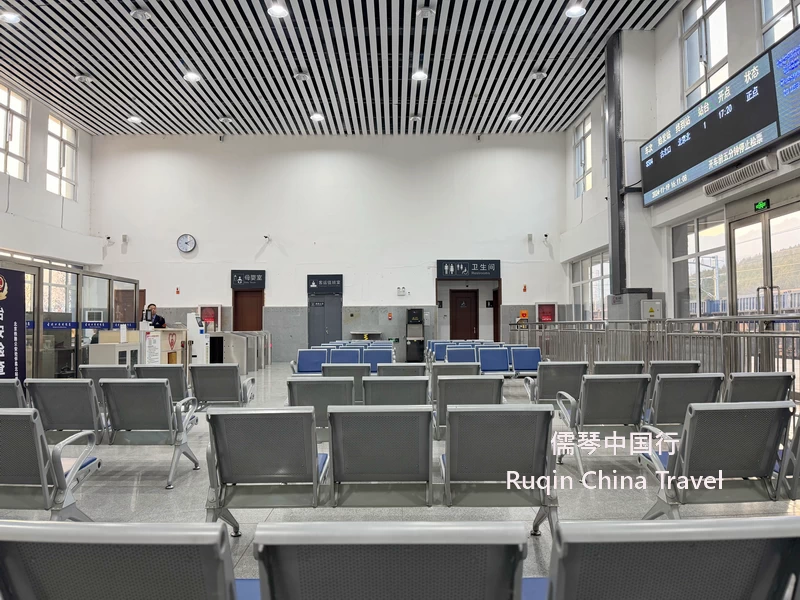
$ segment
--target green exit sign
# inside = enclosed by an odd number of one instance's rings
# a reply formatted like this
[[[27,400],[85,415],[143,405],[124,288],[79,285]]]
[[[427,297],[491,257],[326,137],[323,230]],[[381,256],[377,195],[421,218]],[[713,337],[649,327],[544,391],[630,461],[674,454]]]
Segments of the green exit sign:
[[[759,201],[754,204],[754,210],[755,212],[759,212],[770,209],[770,203],[769,198],[765,200]]]

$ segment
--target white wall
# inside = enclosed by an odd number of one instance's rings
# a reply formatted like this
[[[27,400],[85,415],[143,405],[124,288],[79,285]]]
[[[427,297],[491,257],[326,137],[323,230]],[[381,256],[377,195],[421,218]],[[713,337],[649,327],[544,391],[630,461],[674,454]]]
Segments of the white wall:
[[[273,307],[306,305],[306,273],[343,273],[345,305],[433,305],[437,258],[501,259],[505,304],[525,304],[546,299],[565,300],[564,272],[559,263],[559,223],[565,174],[563,134],[539,134],[530,136],[475,137],[316,138],[229,137],[223,144],[214,137],[106,137],[94,139],[92,233],[111,236],[118,242],[109,249],[102,268],[106,272],[138,278],[152,300],[163,306],[185,306],[200,303],[230,304],[230,269],[257,268],[267,270],[266,304]],[[184,231],[196,235],[199,249],[185,257],[177,251],[174,240]],[[396,287],[404,286],[410,295],[397,297]],[[122,233],[130,236],[127,246],[120,243]],[[265,245],[264,234],[272,236],[272,242]]]
[[[26,254],[32,254],[86,264],[98,264],[101,260],[102,240],[89,236],[90,220],[92,135],[78,130],[77,194],[75,201],[67,200],[46,191],[46,162],[48,107],[35,100],[30,100],[31,105],[29,113],[28,176],[26,182],[0,173],[0,247]]]
[[[568,127],[564,133],[565,147],[565,193],[562,208],[562,229],[560,237],[561,247],[560,260],[565,263],[607,246],[609,242],[608,207],[608,181],[603,160],[605,142],[603,104],[604,91],[601,91],[594,99],[586,111]],[[576,198],[575,191],[574,131],[577,124],[590,114],[592,123],[592,167],[593,183],[592,188]]]

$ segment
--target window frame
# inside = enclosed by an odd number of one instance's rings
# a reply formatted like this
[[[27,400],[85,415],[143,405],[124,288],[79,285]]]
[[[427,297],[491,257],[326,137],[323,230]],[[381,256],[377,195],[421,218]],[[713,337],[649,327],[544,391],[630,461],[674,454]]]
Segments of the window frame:
[[[787,14],[791,14],[792,18],[792,26],[789,31],[800,24],[800,0],[789,0],[786,6],[776,13],[770,20],[765,22],[764,17],[764,11],[763,0],[758,0],[758,7],[761,23],[761,44],[762,50],[766,50],[771,44],[767,44],[765,38],[767,33],[783,19]],[[783,37],[776,40],[772,43],[777,43]]]
[[[704,301],[702,295],[702,274],[700,261],[703,257],[722,253],[725,257],[726,277],[729,279],[731,274],[729,260],[727,252],[728,241],[727,236],[728,225],[724,210],[719,210],[708,214],[702,215],[669,228],[670,248],[670,265],[669,274],[672,291],[673,313],[674,318],[686,318],[691,319],[712,317],[721,315],[709,314],[703,314],[702,306]],[[697,300],[696,314],[691,312],[691,293],[690,291],[689,315],[677,315],[678,303],[676,298],[675,277],[675,263],[683,262],[694,263],[695,273],[695,296]],[[717,215],[721,215],[723,228],[722,239],[722,245],[700,250],[700,221]],[[694,251],[679,256],[675,256],[674,239],[674,231],[689,224],[693,226]],[[726,307],[725,315],[730,315],[729,280],[728,280],[723,288]]]
[[[59,191],[57,195],[65,200],[77,201],[77,192],[78,152],[79,130],[74,126],[57,116],[49,113],[48,120],[47,140],[48,148],[52,138],[59,143],[59,172],[53,172],[46,164],[46,175],[57,178],[59,183]],[[66,146],[72,149],[74,157],[72,179],[62,174],[65,166]],[[57,120],[60,126],[60,132],[58,138],[49,128],[49,120]],[[64,128],[65,126],[74,131],[75,142],[70,142],[64,135]],[[69,198],[62,193],[64,188],[64,183],[72,185],[73,191],[73,197]],[[45,187],[47,192],[55,194],[55,193]]]
[[[6,105],[0,105],[0,109],[6,111],[5,133],[6,137],[0,150],[0,161],[1,173],[24,182],[28,180],[28,169],[29,165],[28,161],[30,134],[30,117],[31,103],[30,98],[19,92],[4,82],[0,81],[0,85],[6,89],[8,93],[8,101]],[[22,142],[22,148],[25,156],[20,156],[10,151],[9,144],[12,139],[10,136],[13,130],[12,126],[12,118],[18,119],[24,123],[24,138]],[[23,164],[22,178],[8,173],[8,156]],[[11,96],[12,94],[25,101],[25,114],[21,113],[11,107]]]
[[[711,88],[711,79],[721,70],[727,67],[729,63],[729,47],[726,53],[710,71],[707,58],[710,53],[710,43],[708,34],[709,26],[708,22],[713,14],[725,4],[728,0],[701,0],[702,13],[692,25],[687,28],[685,24],[685,13],[691,6],[694,0],[690,0],[683,5],[680,14],[681,32],[680,43],[682,59],[681,72],[681,77],[683,84],[683,100],[684,108],[687,109],[719,87]],[[701,54],[700,59],[703,65],[703,74],[694,82],[687,82],[688,65],[687,61],[686,42],[696,31],[700,37]],[[689,97],[705,84],[705,91],[697,100],[689,101]]]
[[[587,170],[586,165],[586,142],[587,138],[591,139],[593,131],[592,117],[591,113],[587,113],[573,129],[573,154],[575,170],[574,181],[575,199],[579,198],[586,192],[592,189],[593,184],[591,150],[589,154],[589,166]],[[589,182],[588,188],[586,186],[587,177]],[[578,167],[579,163],[581,170],[578,174]],[[587,122],[588,123],[588,131],[586,127]]]
[[[610,294],[610,269],[609,250],[607,247],[570,262],[569,276],[570,294],[570,302],[573,308],[573,320],[583,322],[605,321],[608,316],[607,296],[606,289]],[[584,306],[583,289],[587,284],[590,296],[589,303],[591,308],[592,319],[584,319]],[[593,287],[599,281],[602,293],[600,307],[594,305]],[[599,259],[600,267],[600,275],[592,275],[592,265],[595,259]],[[580,297],[580,315],[575,315],[575,298],[576,290]],[[589,279],[583,277],[582,267],[583,261],[588,261],[589,269]],[[575,278],[576,268],[579,276]]]

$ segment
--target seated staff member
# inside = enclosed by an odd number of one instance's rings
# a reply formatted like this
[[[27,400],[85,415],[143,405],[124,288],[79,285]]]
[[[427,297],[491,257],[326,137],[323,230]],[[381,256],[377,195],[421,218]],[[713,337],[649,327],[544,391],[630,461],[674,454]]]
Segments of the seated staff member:
[[[147,308],[151,313],[151,323],[154,328],[166,328],[166,323],[164,318],[157,314],[157,307],[154,303],[150,303]]]

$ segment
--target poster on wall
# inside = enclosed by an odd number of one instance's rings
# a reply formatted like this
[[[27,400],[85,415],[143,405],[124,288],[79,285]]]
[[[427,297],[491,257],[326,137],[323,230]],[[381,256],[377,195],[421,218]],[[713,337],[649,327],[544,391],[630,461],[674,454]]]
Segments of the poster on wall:
[[[24,273],[19,271],[0,269],[0,379],[18,379],[23,382],[26,377],[25,316],[25,296]]]
[[[161,360],[161,337],[159,333],[153,332],[146,332],[145,349],[145,364],[160,364]]]

